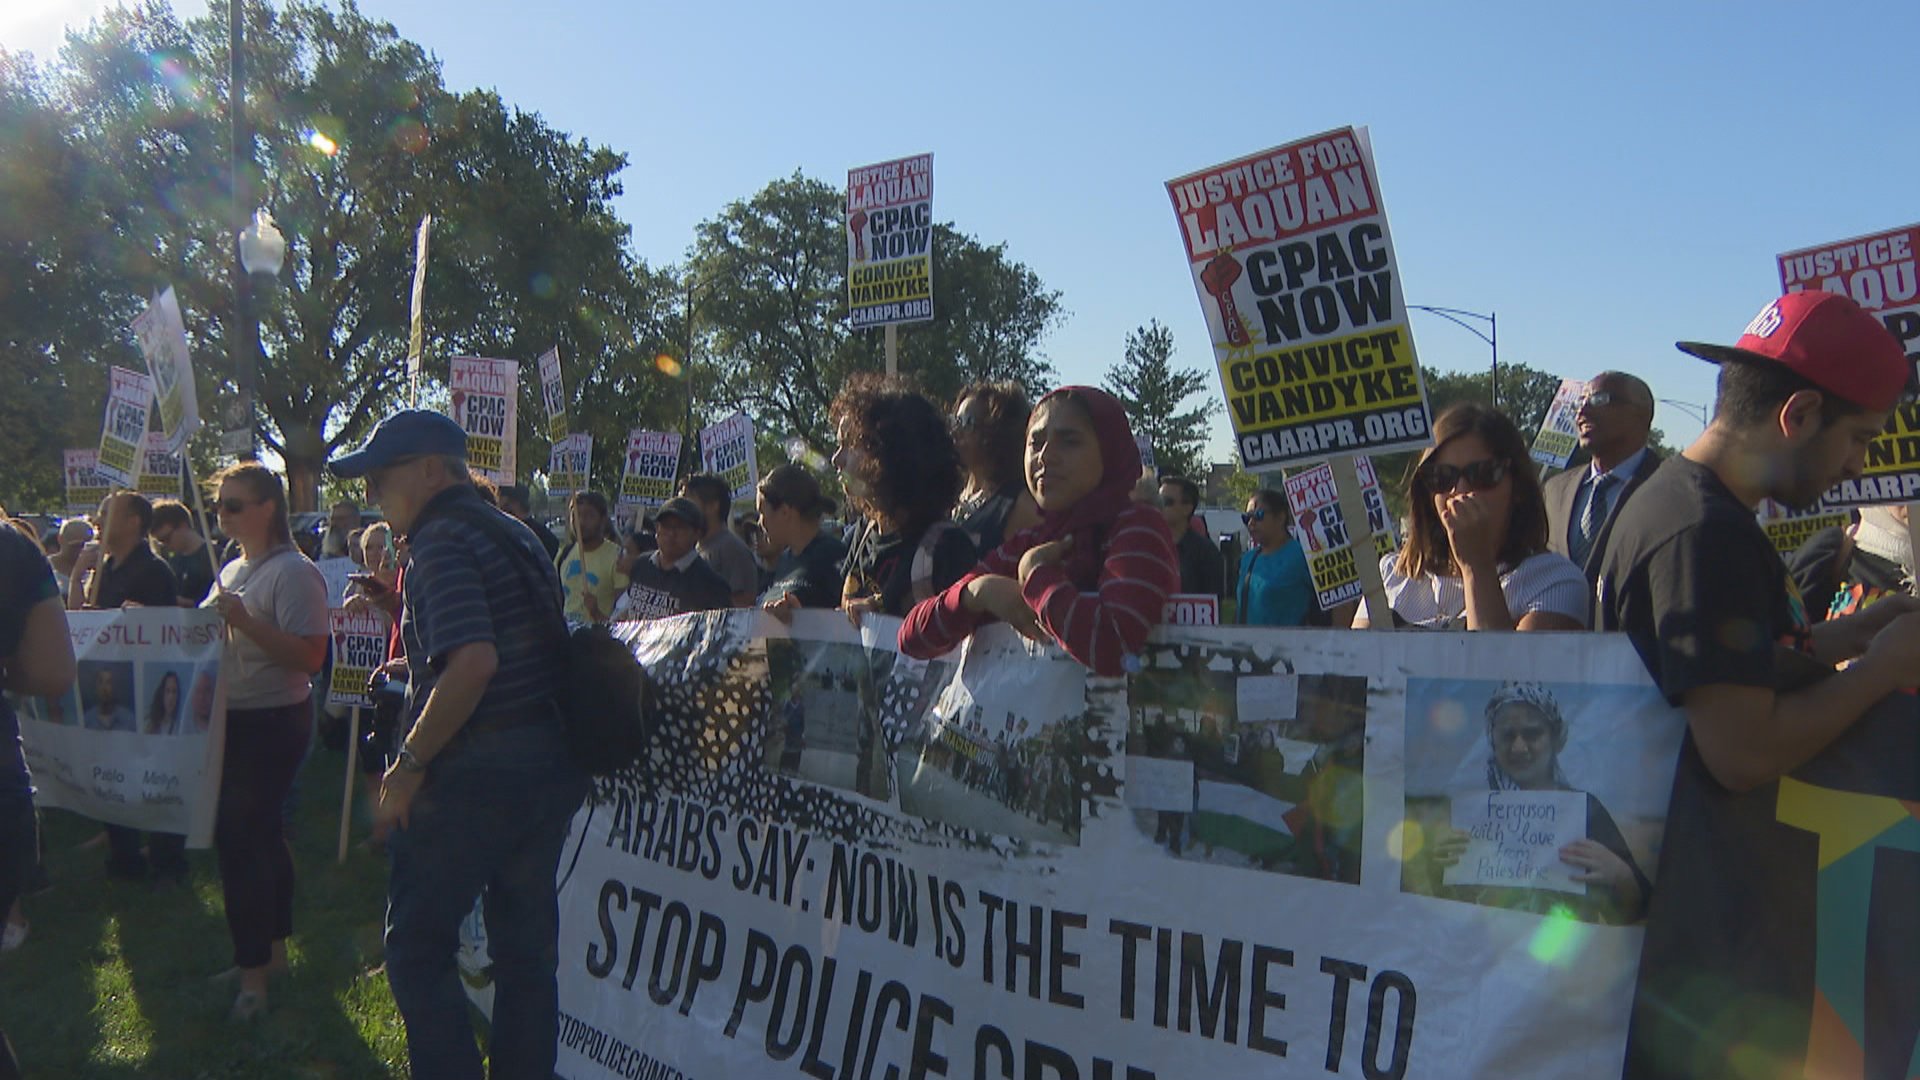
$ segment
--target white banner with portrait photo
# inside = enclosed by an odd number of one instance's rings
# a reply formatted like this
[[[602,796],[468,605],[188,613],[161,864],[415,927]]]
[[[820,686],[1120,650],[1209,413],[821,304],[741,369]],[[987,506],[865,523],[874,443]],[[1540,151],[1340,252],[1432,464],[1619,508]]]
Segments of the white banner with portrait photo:
[[[97,820],[151,831],[185,834],[191,847],[210,847],[217,803],[224,732],[225,688],[221,670],[225,625],[212,611],[170,608],[129,608],[67,613],[78,669],[75,685],[59,696],[43,698],[13,696],[27,761],[41,808],[64,808]]]
[[[897,621],[870,616],[856,632],[839,613],[798,611],[789,627],[757,612],[699,614],[619,628],[659,686],[644,775],[610,781],[577,817],[560,865],[561,1076],[827,1076],[1147,1077],[1288,1075],[1593,1077],[1620,1073],[1642,932],[1635,924],[1652,881],[1682,727],[1623,638],[1596,635],[1372,634],[1241,628],[1161,628],[1125,680],[1094,678],[1062,653],[990,626],[950,656],[919,662],[896,651]],[[1549,882],[1451,870],[1488,839],[1510,841],[1518,859],[1562,863]],[[485,997],[484,924],[468,929],[467,981]],[[1542,838],[1538,815],[1557,806],[1553,837]]]

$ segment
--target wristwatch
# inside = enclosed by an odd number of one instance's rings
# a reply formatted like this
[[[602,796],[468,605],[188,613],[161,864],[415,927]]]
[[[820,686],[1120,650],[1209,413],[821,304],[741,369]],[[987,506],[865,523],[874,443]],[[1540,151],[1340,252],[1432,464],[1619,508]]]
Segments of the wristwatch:
[[[409,747],[403,746],[399,751],[396,761],[397,767],[403,771],[413,773],[424,773],[427,765],[423,764]]]

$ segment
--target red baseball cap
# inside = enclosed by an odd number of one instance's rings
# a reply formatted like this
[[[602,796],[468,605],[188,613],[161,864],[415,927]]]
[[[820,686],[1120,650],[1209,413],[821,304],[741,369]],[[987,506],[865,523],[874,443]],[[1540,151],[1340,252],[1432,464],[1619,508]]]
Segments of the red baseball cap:
[[[1878,319],[1847,297],[1816,289],[1784,295],[1766,305],[1750,322],[1735,347],[1677,341],[1679,350],[1714,363],[1768,361],[1782,364],[1816,386],[1868,411],[1888,411],[1910,387],[1915,372],[1900,343]]]

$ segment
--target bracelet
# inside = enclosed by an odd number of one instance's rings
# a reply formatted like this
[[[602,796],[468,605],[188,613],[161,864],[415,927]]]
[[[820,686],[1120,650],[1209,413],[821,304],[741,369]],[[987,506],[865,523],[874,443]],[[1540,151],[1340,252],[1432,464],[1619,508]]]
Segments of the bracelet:
[[[417,774],[426,772],[426,767],[409,747],[403,745],[396,758],[396,766],[403,771]]]

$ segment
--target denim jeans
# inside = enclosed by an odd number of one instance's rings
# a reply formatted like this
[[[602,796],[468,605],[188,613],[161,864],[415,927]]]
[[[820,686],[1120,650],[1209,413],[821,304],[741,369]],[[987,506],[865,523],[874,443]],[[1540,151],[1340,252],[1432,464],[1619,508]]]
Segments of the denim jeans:
[[[404,1020],[414,1080],[477,1080],[483,1073],[466,999],[456,967],[459,925],[482,897],[495,989],[490,1056],[494,1080],[553,1077],[558,1031],[556,870],[570,820],[588,790],[587,778],[572,762],[558,728],[537,725],[480,733],[460,739],[430,765],[426,781],[411,803],[408,826],[389,838],[390,872],[386,937],[386,968],[393,995]]]

